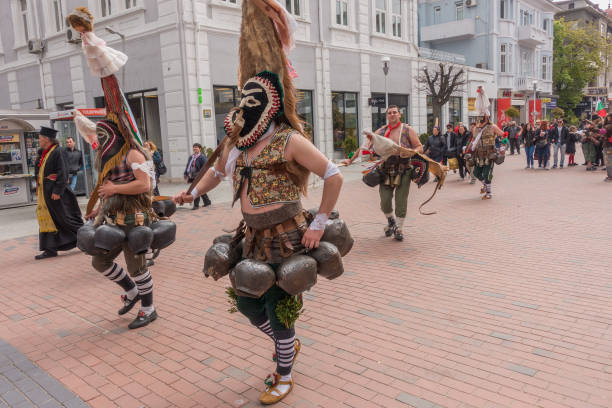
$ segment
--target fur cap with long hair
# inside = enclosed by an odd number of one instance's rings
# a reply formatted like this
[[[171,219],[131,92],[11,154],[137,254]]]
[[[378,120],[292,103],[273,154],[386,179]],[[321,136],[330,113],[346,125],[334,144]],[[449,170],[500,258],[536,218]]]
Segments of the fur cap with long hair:
[[[275,12],[280,6],[275,1],[265,0],[242,0],[242,20],[239,47],[239,58],[238,87],[241,88],[248,79],[263,71],[269,71],[277,74],[283,88],[283,96],[284,114],[277,118],[277,122],[286,123],[305,137],[300,119],[297,114],[296,107],[297,101],[295,88],[287,68],[287,58],[283,50],[282,44],[273,21],[266,13]],[[300,189],[306,195],[309,171],[297,163],[292,161],[287,163],[287,170],[292,180]]]

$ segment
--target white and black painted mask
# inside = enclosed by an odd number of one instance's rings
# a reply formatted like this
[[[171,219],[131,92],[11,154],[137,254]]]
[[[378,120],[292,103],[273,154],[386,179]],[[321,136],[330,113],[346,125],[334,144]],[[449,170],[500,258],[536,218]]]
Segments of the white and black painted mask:
[[[277,75],[267,71],[263,71],[246,81],[241,91],[241,98],[239,106],[235,108],[226,116],[225,123],[225,130],[227,134],[231,134],[235,126],[241,128],[236,146],[239,150],[245,150],[256,144],[263,134],[265,134],[273,120],[274,120],[283,113],[283,90]]]

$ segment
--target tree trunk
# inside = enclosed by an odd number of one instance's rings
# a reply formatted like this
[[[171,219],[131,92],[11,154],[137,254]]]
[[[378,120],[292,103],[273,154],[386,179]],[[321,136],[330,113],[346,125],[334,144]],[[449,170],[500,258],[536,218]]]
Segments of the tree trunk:
[[[442,118],[441,116],[442,112],[442,105],[439,104],[434,101],[433,106],[433,123],[435,127],[436,118],[437,120],[438,118],[438,125],[442,130],[442,122],[441,124]]]

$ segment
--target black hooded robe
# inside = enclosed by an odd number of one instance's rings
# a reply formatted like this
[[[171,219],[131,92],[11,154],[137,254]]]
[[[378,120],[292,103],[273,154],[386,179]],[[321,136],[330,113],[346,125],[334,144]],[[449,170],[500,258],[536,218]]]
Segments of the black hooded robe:
[[[44,168],[43,191],[44,198],[50,215],[58,231],[56,232],[39,232],[39,246],[41,251],[47,250],[52,251],[64,251],[72,249],[76,247],[77,239],[77,231],[83,224],[82,215],[75,194],[68,188],[66,188],[66,179],[68,175],[62,155],[59,146],[50,152]],[[54,201],[51,197],[52,194],[58,194],[61,198]],[[58,175],[55,181],[47,178],[51,174]],[[38,180],[39,168],[37,164],[36,169],[36,179]]]

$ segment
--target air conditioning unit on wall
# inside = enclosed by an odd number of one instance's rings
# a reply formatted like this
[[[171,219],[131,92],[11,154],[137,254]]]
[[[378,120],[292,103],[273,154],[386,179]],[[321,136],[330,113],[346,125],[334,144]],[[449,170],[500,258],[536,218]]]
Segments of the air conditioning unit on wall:
[[[39,54],[43,52],[44,48],[44,44],[38,39],[32,39],[28,41],[28,52],[34,54]]]
[[[77,44],[81,42],[81,40],[80,33],[72,28],[73,27],[69,27],[66,32],[66,40],[67,42]]]
[[[477,0],[465,0],[465,6],[468,7],[473,7],[477,6]]]

